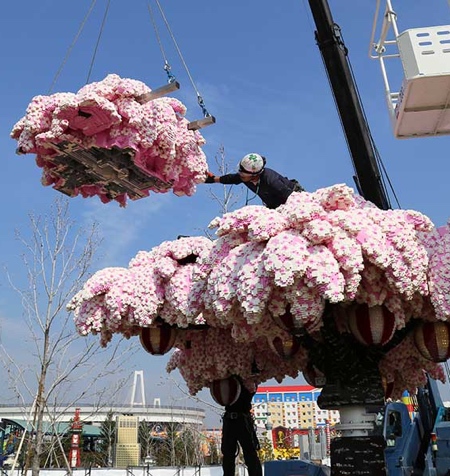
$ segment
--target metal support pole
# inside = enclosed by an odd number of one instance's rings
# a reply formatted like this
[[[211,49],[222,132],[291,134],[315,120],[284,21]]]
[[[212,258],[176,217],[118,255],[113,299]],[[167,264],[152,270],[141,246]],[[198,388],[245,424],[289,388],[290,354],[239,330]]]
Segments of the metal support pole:
[[[383,186],[368,126],[365,119],[347,59],[347,51],[340,37],[338,28],[333,20],[330,9],[326,0],[308,0],[316,26],[316,38],[329,78],[357,176],[357,186],[364,197],[382,209],[390,209],[389,200]]]
[[[376,417],[373,413],[367,413],[366,408],[360,405],[353,405],[339,408],[341,424],[336,425],[336,430],[341,432],[342,436],[332,440],[331,445],[331,459],[332,465],[331,476],[342,476],[350,474],[369,474],[367,464],[370,464],[370,476],[387,476],[384,452],[385,442],[383,435],[373,435],[374,422]]]

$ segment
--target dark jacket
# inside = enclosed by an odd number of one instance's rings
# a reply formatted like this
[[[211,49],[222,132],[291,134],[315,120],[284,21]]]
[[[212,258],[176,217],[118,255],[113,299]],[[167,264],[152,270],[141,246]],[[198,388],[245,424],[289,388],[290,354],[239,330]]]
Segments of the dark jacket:
[[[223,455],[222,463],[223,471],[223,476],[234,476],[236,456],[239,442],[242,449],[249,476],[262,476],[262,467],[257,452],[260,447],[255,428],[253,417],[251,413],[251,404],[252,398],[255,392],[251,392],[245,387],[241,380],[241,391],[239,397],[235,403],[226,406],[223,418],[221,450]]]
[[[259,176],[259,182],[255,184],[251,182],[243,182],[239,174],[237,173],[224,175],[219,178],[221,184],[240,184],[242,183],[259,196],[264,203],[269,208],[274,209],[285,203],[287,199],[294,190],[299,191],[303,190],[297,183],[281,175],[275,171],[269,168],[265,168]]]

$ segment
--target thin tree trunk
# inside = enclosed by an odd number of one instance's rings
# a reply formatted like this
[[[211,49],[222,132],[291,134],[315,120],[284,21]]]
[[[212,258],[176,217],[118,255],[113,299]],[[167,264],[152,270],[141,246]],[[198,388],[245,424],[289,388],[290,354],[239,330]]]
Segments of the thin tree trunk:
[[[8,273],[9,284],[20,296],[24,314],[24,320],[29,332],[29,340],[35,346],[30,352],[37,361],[35,365],[29,365],[29,360],[25,357],[26,366],[20,363],[22,356],[7,351],[0,342],[0,356],[9,372],[11,386],[25,402],[24,391],[33,399],[32,428],[25,458],[24,471],[31,469],[32,476],[39,476],[41,461],[44,465],[45,433],[45,413],[50,415],[47,404],[50,398],[54,400],[54,408],[66,397],[60,395],[70,394],[70,407],[86,396],[99,380],[120,372],[126,362],[134,352],[124,348],[122,352],[118,351],[120,340],[106,351],[96,342],[88,342],[78,335],[73,325],[73,321],[66,308],[68,302],[77,293],[88,276],[94,253],[100,243],[94,223],[89,230],[75,229],[68,213],[68,200],[57,199],[49,216],[43,217],[30,216],[30,229],[26,240],[20,233],[16,233],[24,248],[23,258],[24,272],[29,284],[23,289],[16,286]],[[29,368],[37,368],[35,379],[30,385]],[[75,381],[89,381],[86,385],[76,387]],[[111,397],[113,390],[101,395]],[[119,379],[119,386],[125,383],[123,379]],[[57,421],[55,416],[51,421]]]
[[[32,476],[39,476],[40,466],[40,458],[42,454],[43,439],[44,437],[43,421],[44,413],[46,408],[45,393],[45,384],[49,362],[48,352],[49,346],[49,329],[47,328],[44,335],[44,342],[42,356],[42,362],[37,394],[35,411],[36,415],[36,435],[34,443],[34,451],[32,461]]]

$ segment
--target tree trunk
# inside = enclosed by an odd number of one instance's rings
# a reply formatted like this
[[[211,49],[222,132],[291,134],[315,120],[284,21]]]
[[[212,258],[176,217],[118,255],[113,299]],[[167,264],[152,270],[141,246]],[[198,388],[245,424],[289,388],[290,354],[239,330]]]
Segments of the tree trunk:
[[[34,444],[30,446],[29,451],[33,451],[32,456],[32,476],[39,476],[40,466],[40,460],[42,453],[43,440],[44,436],[43,419],[46,406],[45,397],[45,382],[48,364],[47,365],[48,339],[48,332],[46,332],[43,355],[43,359],[40,377],[39,379],[38,390],[36,398],[35,417],[34,419],[36,423]]]

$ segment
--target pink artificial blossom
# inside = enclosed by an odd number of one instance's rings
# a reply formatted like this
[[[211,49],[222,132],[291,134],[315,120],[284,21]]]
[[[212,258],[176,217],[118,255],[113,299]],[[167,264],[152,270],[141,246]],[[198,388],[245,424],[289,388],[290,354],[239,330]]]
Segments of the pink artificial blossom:
[[[64,186],[64,191],[72,196],[80,194],[84,197],[96,195],[105,203],[113,199],[126,206],[126,193],[111,197],[103,180],[92,184],[90,179],[75,186],[70,185],[60,173],[60,164],[56,167],[53,159],[61,154],[57,146],[61,144],[87,150],[94,147],[109,150],[116,148],[124,151],[123,157],[138,168],[136,173],[142,173],[149,178],[142,188],[142,196],[148,196],[150,192],[168,191],[150,179],[158,179],[169,185],[176,195],[193,195],[197,184],[203,182],[208,168],[202,147],[206,142],[199,132],[188,130],[188,120],[184,117],[187,108],[176,98],[158,98],[141,104],[140,97],[151,91],[144,83],[110,74],[104,80],[85,85],[76,93],[57,93],[50,96],[37,96],[32,99],[24,116],[13,127],[11,137],[18,141],[18,151],[23,154],[32,153],[37,155],[36,163],[43,169],[43,185],[52,185],[57,189]]]
[[[247,382],[258,383],[274,377],[279,382],[287,375],[294,377],[306,368],[309,353],[303,348],[289,360],[284,360],[273,351],[273,338],[290,338],[285,329],[276,325],[281,317],[289,316],[293,327],[317,336],[323,324],[326,303],[338,304],[343,314],[334,316],[337,332],[345,332],[348,315],[344,312],[354,303],[386,307],[394,316],[394,329],[401,329],[413,319],[436,321],[450,319],[450,226],[435,230],[428,218],[418,212],[398,210],[380,210],[354,193],[349,187],[341,184],[311,192],[293,193],[285,204],[274,210],[259,206],[247,206],[214,219],[209,226],[216,230],[217,238],[193,237],[164,242],[149,251],[141,251],[131,261],[128,268],[108,268],[95,274],[68,305],[74,313],[76,327],[81,334],[100,333],[102,346],[106,344],[114,333],[121,333],[126,337],[136,335],[140,326],[150,326],[157,318],[181,330],[167,370],[179,369],[192,394],[214,381],[237,373]],[[394,394],[406,389],[413,390],[424,382],[424,371],[443,379],[440,366],[427,361],[416,351],[410,336],[385,355],[380,364],[381,375],[394,386]],[[168,132],[166,156],[174,153]],[[251,363],[256,363],[260,372],[256,378],[252,373]],[[129,117],[133,114],[131,105],[122,104]]]

